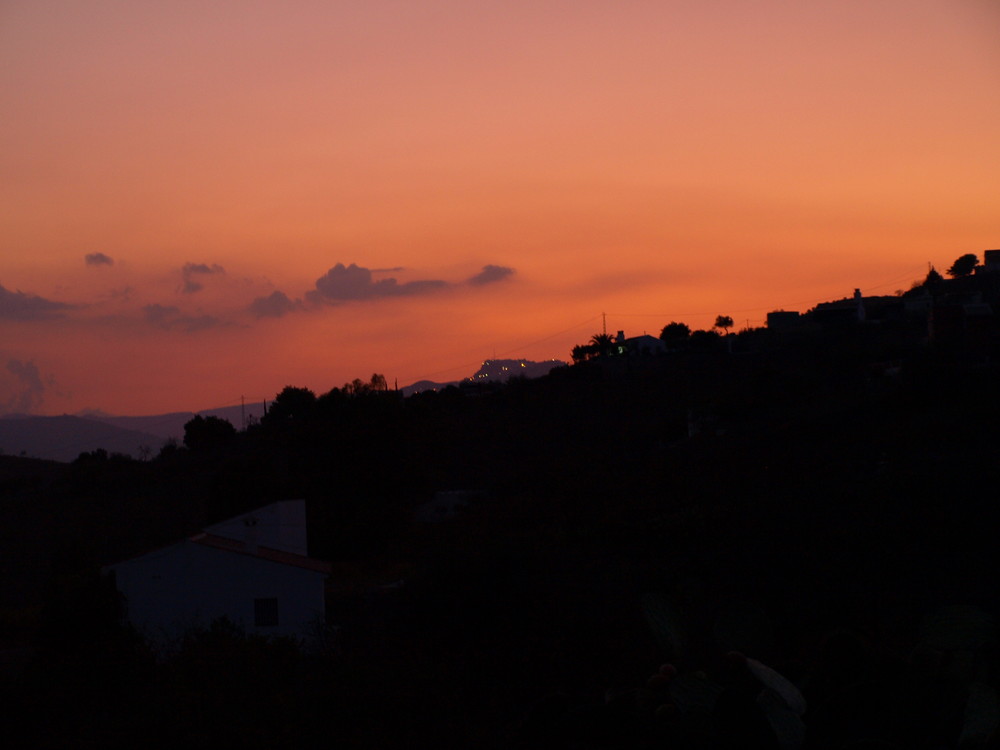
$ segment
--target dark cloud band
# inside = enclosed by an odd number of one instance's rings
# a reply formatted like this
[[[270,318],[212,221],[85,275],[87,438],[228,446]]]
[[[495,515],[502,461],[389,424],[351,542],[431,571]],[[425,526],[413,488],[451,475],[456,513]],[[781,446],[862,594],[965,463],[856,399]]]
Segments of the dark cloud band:
[[[0,319],[17,320],[23,321],[48,319],[61,316],[63,312],[72,309],[74,305],[48,300],[38,296],[26,294],[20,291],[13,292],[0,285]]]
[[[353,263],[348,266],[338,263],[315,282],[315,290],[308,294],[309,299],[316,302],[334,302],[417,295],[430,293],[449,287],[449,282],[438,280],[420,280],[401,284],[394,278],[388,278],[377,281],[373,280],[371,270]]]
[[[298,300],[292,301],[284,292],[276,291],[265,297],[257,297],[249,306],[249,311],[258,318],[270,317],[279,318],[301,307],[302,303]]]
[[[109,266],[114,265],[114,259],[107,255],[101,252],[86,254],[85,257],[85,264],[90,267]]]
[[[248,309],[257,318],[279,318],[297,310],[315,308],[322,305],[367,300],[428,295],[458,286],[453,282],[431,279],[400,283],[393,277],[375,280],[374,274],[402,270],[401,266],[390,269],[371,269],[352,263],[348,265],[338,263],[315,281],[315,288],[307,292],[302,299],[291,299],[283,292],[279,291],[254,299]],[[508,278],[515,273],[513,268],[491,264],[484,266],[479,273],[466,280],[466,285],[481,286],[498,282]]]
[[[468,279],[468,284],[479,286],[497,282],[508,278],[516,272],[513,268],[490,264],[482,267],[481,272]]]
[[[225,270],[221,265],[215,264],[210,265],[201,263],[194,263],[188,262],[182,267],[181,272],[183,281],[182,292],[188,294],[197,292],[204,288],[203,284],[197,280],[197,276],[214,275],[221,275],[225,274]]]

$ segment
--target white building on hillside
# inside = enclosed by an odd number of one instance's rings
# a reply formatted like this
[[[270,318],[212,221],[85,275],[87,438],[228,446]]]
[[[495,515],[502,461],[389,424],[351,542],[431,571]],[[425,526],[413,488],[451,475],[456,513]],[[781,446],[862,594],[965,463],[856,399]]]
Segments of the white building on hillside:
[[[330,572],[330,564],[307,556],[304,500],[278,502],[209,527],[203,532],[172,545],[107,567],[125,600],[128,619],[154,641],[169,642],[189,628],[205,626],[224,616],[250,633],[303,637],[311,635],[324,620],[326,580]]]

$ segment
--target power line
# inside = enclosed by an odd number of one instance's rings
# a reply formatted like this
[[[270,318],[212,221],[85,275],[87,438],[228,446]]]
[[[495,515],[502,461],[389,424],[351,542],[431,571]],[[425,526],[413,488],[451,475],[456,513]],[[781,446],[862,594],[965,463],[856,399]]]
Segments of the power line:
[[[893,285],[905,278],[913,278],[913,272],[906,272],[886,282],[876,285],[871,286],[864,288],[867,290],[877,289],[883,287]],[[917,271],[917,280],[920,280],[920,271]]]
[[[570,327],[550,335],[515,348],[503,352],[500,354],[507,354],[528,348],[560,336],[597,320],[600,316],[595,316]]]
[[[690,311],[686,312],[658,313],[609,313],[617,317],[646,317],[675,318],[687,316],[714,315],[717,311]],[[728,313],[743,313],[765,311],[773,311],[777,309],[802,305],[809,305],[818,304],[813,299],[794,301],[787,301],[779,305],[771,305],[763,307],[734,309]],[[908,271],[888,281],[875,285],[862,287],[867,291],[895,284],[905,278],[912,278],[914,272]]]

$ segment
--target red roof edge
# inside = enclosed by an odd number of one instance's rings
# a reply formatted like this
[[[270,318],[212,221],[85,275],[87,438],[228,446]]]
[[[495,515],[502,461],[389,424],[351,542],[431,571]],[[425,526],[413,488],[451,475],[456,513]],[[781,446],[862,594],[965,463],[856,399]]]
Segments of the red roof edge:
[[[332,568],[331,563],[313,558],[267,547],[259,546],[251,550],[244,542],[203,532],[190,538],[191,542],[226,551],[242,554],[277,563],[300,568],[330,575]]]

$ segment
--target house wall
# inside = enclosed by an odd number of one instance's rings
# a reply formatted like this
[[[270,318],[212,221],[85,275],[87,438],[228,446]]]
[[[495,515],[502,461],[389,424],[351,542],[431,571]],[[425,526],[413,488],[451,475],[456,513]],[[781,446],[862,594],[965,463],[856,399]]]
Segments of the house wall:
[[[115,574],[116,585],[126,599],[129,620],[151,637],[160,641],[176,638],[187,628],[208,625],[212,620],[225,616],[251,633],[305,637],[311,634],[314,625],[324,619],[324,574],[186,541],[159,551],[109,567]],[[254,600],[276,597],[278,604],[278,626],[255,627]]]
[[[663,341],[655,337],[648,335],[644,335],[626,339],[623,343],[626,352],[636,355],[652,355],[665,353],[667,348]]]

